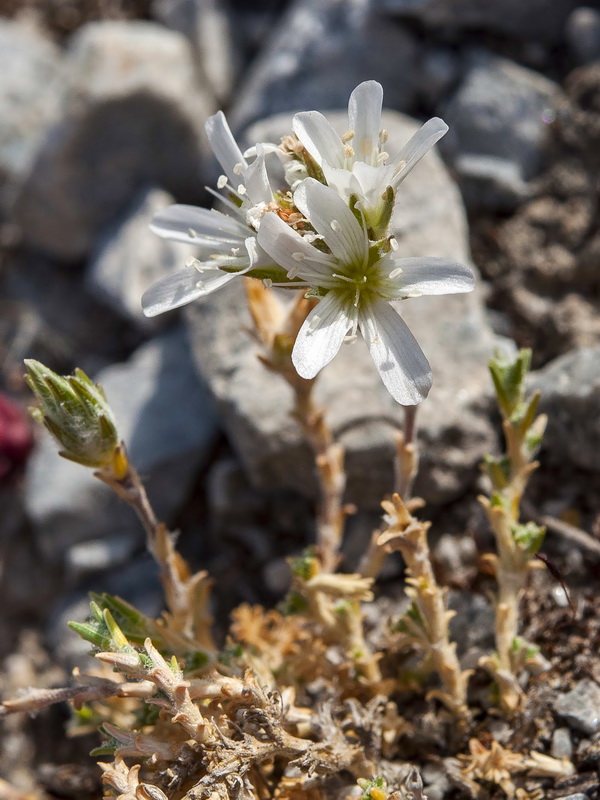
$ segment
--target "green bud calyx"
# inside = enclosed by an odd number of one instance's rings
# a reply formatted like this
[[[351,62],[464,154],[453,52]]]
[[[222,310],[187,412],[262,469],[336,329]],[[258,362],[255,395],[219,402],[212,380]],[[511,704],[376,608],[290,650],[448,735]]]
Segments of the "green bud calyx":
[[[83,371],[77,368],[71,376],[60,376],[38,361],[30,359],[25,361],[27,372],[25,380],[39,402],[39,406],[31,409],[32,416],[47,428],[61,446],[60,456],[89,467],[102,468],[112,465],[121,444],[114,416],[101,387],[93,383]]]

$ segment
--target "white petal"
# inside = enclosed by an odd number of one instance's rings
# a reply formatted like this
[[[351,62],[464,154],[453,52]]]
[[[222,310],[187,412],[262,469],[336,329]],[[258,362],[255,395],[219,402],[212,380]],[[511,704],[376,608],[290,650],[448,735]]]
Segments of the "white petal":
[[[420,347],[404,321],[385,301],[380,300],[371,304],[360,313],[359,325],[384,385],[396,401],[404,406],[416,405],[426,397],[431,387],[432,379],[430,366]]]
[[[194,267],[187,267],[162,279],[149,288],[142,297],[142,306],[145,317],[153,317],[191,302],[220,288],[237,276],[247,271],[246,269],[236,273],[225,273],[218,269],[208,272],[201,273]]]
[[[257,145],[257,157],[253,163],[248,167],[244,174],[244,182],[247,192],[248,197],[253,204],[268,203],[273,200],[273,195],[269,181],[265,161],[265,154],[260,145]]]
[[[330,255],[320,252],[289,226],[274,212],[267,212],[262,219],[257,236],[258,243],[269,255],[273,260],[287,271],[295,273],[313,285],[318,285],[335,271],[336,263],[335,259]]]
[[[344,168],[334,168],[324,163],[323,168],[324,175],[328,186],[334,189],[342,197],[348,200],[351,194],[355,194],[360,197],[361,193],[361,186],[354,173]]]
[[[393,165],[379,166],[373,166],[360,162],[356,162],[353,166],[352,171],[360,187],[359,194],[364,199],[365,207],[365,212],[373,212],[381,206],[383,202],[383,196],[388,187],[393,184],[395,170]]]
[[[343,167],[345,162],[344,149],[341,138],[323,115],[316,111],[297,113],[293,119],[293,131],[309,153],[319,165],[326,163],[334,167]]]
[[[471,269],[464,265],[441,258],[424,258],[416,257],[412,258],[391,259],[395,266],[402,269],[396,280],[400,295],[404,296],[413,294],[426,295],[439,295],[469,292],[475,287],[475,278]]]
[[[256,236],[250,236],[245,241],[245,245],[250,263],[250,269],[255,269],[269,266],[273,266],[273,260],[265,250],[261,247],[258,244]]]
[[[177,204],[169,206],[155,214],[149,227],[156,234],[164,238],[176,241],[199,245],[206,245],[223,243],[228,247],[239,245],[244,240],[248,233],[248,229],[237,220],[225,214],[215,211],[188,205]]]
[[[330,291],[310,313],[300,329],[292,353],[292,361],[299,375],[304,378],[309,379],[314,378],[322,368],[330,362],[338,352],[348,331],[353,327],[353,319],[348,309],[342,305],[334,294]],[[350,312],[354,309],[350,306]]]
[[[346,203],[335,190],[312,178],[306,178],[294,192],[294,203],[324,239],[335,257],[343,264],[351,264],[364,263],[368,254],[368,241],[367,236]]]
[[[205,124],[205,129],[212,149],[216,157],[226,174],[231,184],[235,189],[243,181],[238,171],[237,165],[241,164],[241,169],[245,170],[248,166],[232,134],[223,112],[221,111],[208,118]]]
[[[371,165],[375,165],[379,151],[379,137],[381,126],[381,114],[383,95],[382,85],[375,81],[366,81],[357,86],[350,96],[348,110],[350,130],[354,131],[354,138],[349,142],[354,151],[356,160],[364,162]]]
[[[436,117],[429,120],[419,129],[404,147],[394,161],[397,173],[393,184],[395,188],[410,172],[422,157],[435,145],[437,141],[443,137],[448,130],[447,124],[441,119]]]

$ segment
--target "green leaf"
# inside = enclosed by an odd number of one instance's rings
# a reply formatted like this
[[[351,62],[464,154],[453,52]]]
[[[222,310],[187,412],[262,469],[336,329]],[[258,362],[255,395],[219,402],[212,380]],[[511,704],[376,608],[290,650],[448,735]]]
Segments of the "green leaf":
[[[510,479],[511,466],[509,458],[506,456],[495,457],[487,454],[484,458],[484,467],[485,471],[492,483],[493,488],[496,492],[500,491],[506,487]]]
[[[525,389],[525,379],[531,363],[531,349],[521,349],[513,361],[506,361],[501,355],[496,354],[489,364],[490,373],[494,384],[500,409],[505,419],[511,419],[522,403]]]
[[[525,524],[516,524],[511,527],[511,532],[514,540],[527,555],[533,555],[538,552],[543,542],[546,531],[545,526],[539,526],[533,522],[529,522]]]
[[[292,573],[295,577],[299,578],[304,581],[307,581],[315,575],[316,565],[317,567],[314,548],[310,547],[301,555],[292,559],[290,564]]]
[[[95,647],[102,651],[106,651],[110,649],[111,640],[108,635],[105,627],[101,628],[99,624],[94,622],[82,623],[71,621],[67,623],[68,627],[75,631],[82,639],[89,642]]]

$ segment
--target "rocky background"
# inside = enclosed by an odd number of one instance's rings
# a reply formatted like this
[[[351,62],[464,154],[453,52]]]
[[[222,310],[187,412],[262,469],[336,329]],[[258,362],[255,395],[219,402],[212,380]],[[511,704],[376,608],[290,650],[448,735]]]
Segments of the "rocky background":
[[[146,320],[139,299],[147,285],[186,261],[184,248],[155,238],[146,228],[153,212],[175,201],[208,204],[206,189],[218,174],[202,130],[207,116],[222,107],[241,141],[273,139],[285,133],[294,110],[334,110],[342,127],[349,94],[358,82],[372,78],[383,83],[390,142],[404,143],[419,121],[438,114],[450,124],[450,132],[404,184],[396,220],[404,253],[472,259],[481,276],[479,291],[467,297],[415,299],[405,315],[433,365],[435,388],[420,412],[422,467],[417,488],[434,520],[439,574],[453,586],[475,589],[475,557],[491,544],[477,500],[481,456],[500,447],[486,364],[494,347],[530,346],[550,424],[527,512],[559,518],[592,534],[583,544],[551,531],[545,547],[569,583],[598,581],[600,541],[600,3],[580,6],[577,0],[90,0],[0,0],[0,652],[6,656],[0,679],[3,694],[24,685],[61,683],[71,666],[84,663],[85,648],[65,628],[65,620],[85,618],[89,590],[117,593],[153,615],[161,606],[160,586],[137,520],[88,471],[57,458],[55,447],[28,422],[22,360],[35,357],[61,373],[79,366],[102,382],[159,515],[181,532],[180,547],[194,565],[205,565],[214,574],[217,623],[240,601],[275,604],[287,587],[286,557],[309,543],[315,488],[309,452],[289,415],[290,397],[258,364],[240,285],[164,318]],[[359,347],[345,350],[319,383],[335,429],[348,450],[348,500],[356,505],[345,550],[350,565],[378,520],[378,502],[391,487],[392,431],[402,418]],[[40,785],[50,794],[75,798],[95,796],[98,774],[81,759],[95,740],[64,741],[61,731],[66,712],[58,709],[31,722],[9,718],[0,743],[0,774],[25,790]],[[472,593],[463,649],[486,639],[491,622],[483,594]],[[584,725],[571,706],[557,708],[565,741]],[[575,699],[586,712],[598,687],[588,675]],[[389,587],[398,586],[402,565],[392,561],[385,576]]]

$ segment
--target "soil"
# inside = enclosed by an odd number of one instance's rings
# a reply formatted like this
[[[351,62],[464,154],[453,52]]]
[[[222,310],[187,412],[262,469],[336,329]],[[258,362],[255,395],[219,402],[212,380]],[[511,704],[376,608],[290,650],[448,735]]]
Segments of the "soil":
[[[596,344],[600,341],[600,213],[599,209],[600,191],[600,63],[571,72],[564,84],[565,95],[558,103],[555,120],[550,129],[545,169],[533,184],[531,198],[507,219],[500,219],[489,216],[477,216],[471,222],[473,256],[489,286],[488,304],[490,308],[500,312],[505,326],[502,331],[513,337],[519,346],[533,348],[534,367],[541,366],[551,359],[574,348]]]

